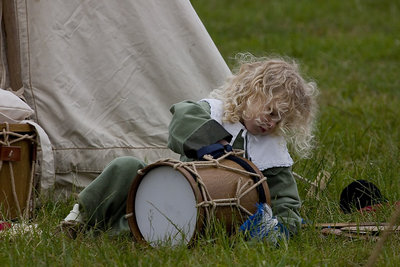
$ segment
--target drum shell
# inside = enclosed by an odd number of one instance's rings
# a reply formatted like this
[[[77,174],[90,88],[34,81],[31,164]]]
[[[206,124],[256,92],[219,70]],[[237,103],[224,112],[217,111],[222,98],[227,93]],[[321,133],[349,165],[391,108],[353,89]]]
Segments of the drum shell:
[[[254,183],[250,175],[235,171],[219,167],[215,165],[205,167],[201,165],[205,162],[191,162],[196,165],[196,170],[205,185],[212,200],[235,198],[239,180],[240,180],[240,186],[251,180],[249,185],[244,188],[246,189],[253,185]],[[147,242],[141,234],[136,221],[135,206],[135,198],[137,190],[141,182],[149,171],[160,166],[168,166],[174,168],[182,174],[190,184],[197,204],[201,203],[205,200],[196,179],[191,172],[181,166],[176,167],[176,162],[165,161],[161,161],[149,165],[142,169],[133,181],[128,194],[127,205],[127,214],[133,214],[127,218],[132,233],[136,241],[147,244]],[[248,218],[248,214],[240,210],[234,206],[217,206],[212,216],[218,221],[222,222],[228,233],[232,232],[235,226],[240,225]],[[260,202],[257,191],[254,187],[252,190],[240,199],[240,204],[252,214],[257,211],[256,203]],[[200,207],[197,209],[198,217],[196,224],[196,231],[191,241],[195,239],[197,235],[202,233],[206,224],[206,207]],[[219,164],[235,169],[245,171],[238,163],[227,159],[222,159]],[[266,197],[266,201],[270,206],[270,196],[267,183],[265,181],[260,184]],[[246,161],[259,176],[264,177],[258,169],[253,163],[241,157],[241,159]]]
[[[8,134],[8,140],[12,142],[10,146],[11,147],[20,153],[19,158],[9,160],[4,158],[4,151],[8,151],[9,146],[0,143],[0,149],[2,152],[2,157],[0,173],[0,219],[5,220],[15,219],[21,215],[18,211],[17,204],[14,198],[12,186],[11,170],[13,174],[15,186],[15,192],[18,200],[18,204],[21,210],[22,215],[26,218],[31,218],[33,215],[35,200],[39,182],[33,179],[36,157],[36,150],[37,146],[36,139],[36,133],[33,126],[26,124],[8,124],[8,130],[13,133],[30,136],[32,139],[24,138],[15,142],[12,141],[20,138],[12,134]],[[6,124],[0,124],[0,131],[6,130]],[[0,137],[1,141],[5,140],[3,132],[2,132]]]
[[[244,188],[246,189],[253,185],[254,183],[249,175],[244,174],[214,166],[213,168],[200,168],[198,171],[212,199],[220,199],[235,198],[239,180],[241,180],[241,185],[249,181],[251,181],[250,185]],[[223,223],[228,233],[232,232],[237,225],[241,225],[248,218],[248,214],[239,211],[237,207],[233,206],[221,206],[216,208],[215,213],[215,219]],[[240,204],[252,214],[256,212],[257,208],[256,204],[260,202],[260,200],[256,189],[254,188],[240,199]],[[243,170],[239,164],[230,160],[222,160],[221,164],[237,169]],[[266,201],[270,206],[270,194],[267,182],[263,182],[261,186],[266,197]],[[249,161],[242,158],[248,164],[253,168],[260,177],[264,177],[262,174],[254,164]],[[197,186],[196,190],[200,190]]]

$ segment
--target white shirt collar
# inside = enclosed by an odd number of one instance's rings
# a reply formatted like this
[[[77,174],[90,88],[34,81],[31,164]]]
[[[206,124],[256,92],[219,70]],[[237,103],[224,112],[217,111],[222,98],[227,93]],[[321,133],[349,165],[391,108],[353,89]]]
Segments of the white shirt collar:
[[[281,136],[268,135],[264,136],[256,136],[249,133],[241,123],[230,123],[222,122],[223,112],[223,108],[222,101],[215,99],[204,99],[200,101],[205,101],[211,106],[211,118],[215,120],[223,126],[233,137],[231,142],[231,146],[242,129],[244,130],[242,134],[245,141],[245,149],[250,160],[261,170],[262,170],[274,167],[288,167],[293,165],[293,161],[288,151],[285,139]]]

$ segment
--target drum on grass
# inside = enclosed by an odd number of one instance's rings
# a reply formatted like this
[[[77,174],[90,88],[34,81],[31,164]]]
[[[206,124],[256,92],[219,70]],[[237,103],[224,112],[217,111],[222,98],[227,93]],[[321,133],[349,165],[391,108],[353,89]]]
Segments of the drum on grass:
[[[151,164],[139,171],[130,188],[127,201],[127,218],[132,233],[136,241],[154,246],[167,243],[172,245],[181,244],[189,244],[215,219],[221,221],[226,228],[227,232],[231,232],[235,226],[239,226],[257,209],[256,204],[261,202],[270,204],[270,195],[266,179],[253,163],[241,157],[234,155],[229,155],[223,159],[204,161],[184,162],[168,159]]]
[[[36,159],[37,136],[33,126],[26,124],[11,124],[5,123],[0,125],[0,220],[6,220],[20,218],[31,218],[33,214],[36,195],[39,185],[39,181],[34,179],[34,170]]]

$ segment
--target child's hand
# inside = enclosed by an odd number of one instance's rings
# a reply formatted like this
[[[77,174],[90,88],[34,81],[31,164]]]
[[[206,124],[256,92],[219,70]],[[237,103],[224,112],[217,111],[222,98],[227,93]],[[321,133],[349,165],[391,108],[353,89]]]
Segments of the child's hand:
[[[224,139],[223,139],[218,142],[218,143],[223,145],[224,146],[229,145],[229,142]]]
[[[209,155],[216,159],[222,156],[226,153],[232,151],[232,147],[231,147],[228,142],[226,145],[224,145],[220,143],[216,143],[211,145],[205,146],[199,149],[196,154],[197,154],[197,158],[198,160],[202,160],[205,155]]]

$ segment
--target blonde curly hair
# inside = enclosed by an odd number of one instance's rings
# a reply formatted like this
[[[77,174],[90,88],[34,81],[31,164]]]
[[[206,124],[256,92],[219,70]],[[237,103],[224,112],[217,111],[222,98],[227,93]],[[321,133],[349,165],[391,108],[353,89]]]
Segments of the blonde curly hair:
[[[238,55],[240,65],[240,69],[228,79],[225,85],[211,92],[210,97],[222,100],[224,108],[223,121],[234,123],[242,121],[244,119],[255,119],[260,121],[263,116],[268,115],[274,112],[278,118],[276,133],[284,136],[288,143],[293,145],[294,150],[299,156],[308,157],[313,146],[313,132],[317,108],[316,97],[318,90],[315,83],[305,81],[301,75],[298,64],[292,59],[285,59],[281,57],[275,57],[271,58],[265,57],[257,58],[248,53]],[[255,109],[258,112],[250,112]]]

